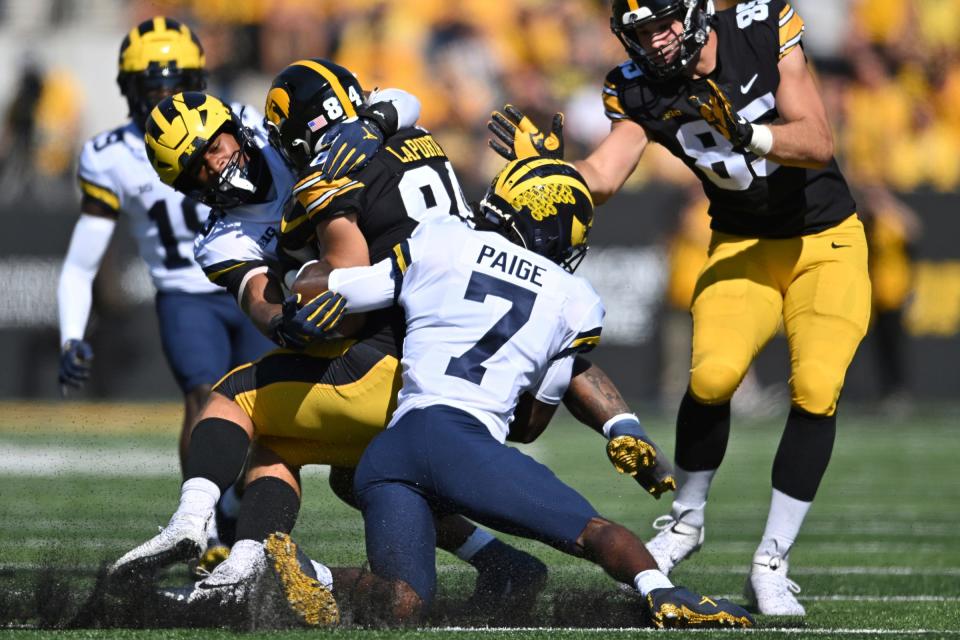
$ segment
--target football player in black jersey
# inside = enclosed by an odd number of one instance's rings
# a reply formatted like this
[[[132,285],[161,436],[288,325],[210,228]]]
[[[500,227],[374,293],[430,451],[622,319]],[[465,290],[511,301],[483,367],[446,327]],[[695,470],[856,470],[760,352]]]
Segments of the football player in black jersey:
[[[729,434],[731,398],[754,358],[783,322],[791,354],[791,409],[773,466],[773,494],[765,532],[755,554],[745,592],[763,614],[804,615],[795,584],[787,578],[787,558],[827,467],[835,437],[837,405],[846,371],[867,328],[871,304],[866,242],[851,194],[833,156],[833,141],[825,110],[800,43],[805,23],[786,0],[753,0],[716,13],[710,0],[614,0],[611,27],[631,58],[608,73],[602,97],[612,130],[590,155],[575,163],[599,203],[613,195],[632,173],[649,141],[660,143],[688,165],[699,178],[710,201],[713,235],[692,303],[693,348],[690,384],[678,413],[676,451],[679,486],[671,514],[661,519],[662,530],[648,546],[665,572],[700,548],[704,537],[704,509],[711,481],[724,456]],[[504,156],[545,155],[557,157],[562,151],[561,131],[557,126],[546,136],[517,110],[495,113],[490,127],[497,138],[490,145]]]

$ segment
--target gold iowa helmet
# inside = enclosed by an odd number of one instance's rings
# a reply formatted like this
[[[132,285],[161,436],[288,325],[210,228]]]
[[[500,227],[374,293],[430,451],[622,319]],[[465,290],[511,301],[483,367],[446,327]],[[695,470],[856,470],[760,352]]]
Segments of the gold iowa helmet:
[[[328,60],[316,58],[299,60],[288,66],[275,77],[270,88],[264,109],[265,123],[271,143],[295,169],[302,170],[313,160],[318,151],[317,144],[322,136],[333,124],[356,116],[356,109],[363,105],[363,94],[361,86],[353,73],[347,69]]]
[[[146,151],[151,164],[162,181],[188,196],[211,207],[230,208],[247,202],[257,192],[263,165],[260,151],[249,132],[230,108],[216,97],[201,92],[185,92],[163,99],[149,114],[145,128]],[[197,178],[197,170],[210,143],[221,133],[231,133],[237,140],[239,147],[224,168],[214,184],[202,184]]]
[[[173,19],[157,16],[140,24],[129,32],[122,42],[120,49],[117,82],[128,102],[130,116],[142,129],[151,108],[163,98],[174,93],[185,91],[202,91],[205,87],[205,61],[203,49],[198,39],[187,26]]]
[[[582,177],[572,164],[559,160],[536,157],[510,161],[495,177],[480,204],[477,225],[478,229],[498,231],[513,242],[546,257],[571,272],[578,267],[587,250],[587,238],[593,219],[593,204],[590,192]]]

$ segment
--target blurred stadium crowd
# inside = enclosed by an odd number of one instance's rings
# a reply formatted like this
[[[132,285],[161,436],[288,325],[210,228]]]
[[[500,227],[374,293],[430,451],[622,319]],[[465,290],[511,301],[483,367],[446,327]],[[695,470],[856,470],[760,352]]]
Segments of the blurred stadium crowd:
[[[195,26],[206,49],[212,89],[223,97],[263,102],[258,93],[284,65],[301,56],[333,58],[355,71],[365,87],[400,86],[418,95],[423,103],[422,123],[437,134],[468,184],[483,185],[498,161],[485,150],[485,123],[490,109],[510,100],[544,123],[556,109],[567,113],[567,139],[573,157],[596,142],[608,131],[599,98],[602,76],[625,55],[609,31],[608,1],[600,0],[517,0],[498,4],[481,0],[393,0],[158,0],[74,2],[47,0],[40,18],[53,33],[98,12],[112,14],[117,33],[158,12],[173,15]],[[941,191],[954,191],[960,182],[960,108],[960,0],[794,0],[794,6],[806,20],[805,47],[818,72],[827,107],[837,133],[838,153],[848,178],[861,185],[886,185],[899,192],[928,186]],[[0,170],[5,184],[40,184],[59,178],[71,179],[85,112],[113,96],[90,95],[70,60],[42,65],[29,55],[23,60],[18,83],[4,104]],[[634,180],[638,188],[651,179],[683,183],[694,178],[663,153],[649,153]],[[0,26],[19,12],[20,0],[0,1]],[[99,69],[95,74],[112,74],[114,69]]]
[[[421,123],[432,131],[450,155],[470,198],[478,196],[501,162],[486,146],[489,111],[511,101],[544,126],[555,111],[565,111],[567,158],[580,157],[609,131],[600,96],[604,74],[626,56],[609,30],[608,0],[460,0],[150,0],[0,0],[0,33],[21,34],[19,40],[0,49],[14,64],[0,95],[0,207],[30,200],[72,214],[78,201],[74,164],[85,137],[120,123],[116,116],[96,118],[109,102],[111,114],[120,115],[122,96],[106,89],[116,71],[111,57],[101,68],[89,68],[84,48],[115,51],[129,26],[155,14],[170,15],[190,23],[205,46],[212,94],[261,106],[271,77],[292,60],[304,57],[327,57],[351,68],[365,88],[399,86],[419,96],[423,105]],[[806,22],[805,50],[815,67],[835,134],[837,155],[870,228],[877,329],[892,327],[884,352],[885,394],[903,385],[901,314],[911,288],[910,248],[921,232],[921,218],[896,195],[921,190],[952,193],[960,183],[960,0],[791,0]],[[669,251],[668,306],[685,311],[709,235],[704,205],[694,175],[658,145],[651,146],[628,187],[634,191],[666,185],[691,194],[685,213],[679,213]],[[74,33],[76,56],[39,56],[40,43],[57,39],[57,33]],[[717,0],[718,9],[733,6],[732,0]],[[82,35],[93,24],[96,38]]]

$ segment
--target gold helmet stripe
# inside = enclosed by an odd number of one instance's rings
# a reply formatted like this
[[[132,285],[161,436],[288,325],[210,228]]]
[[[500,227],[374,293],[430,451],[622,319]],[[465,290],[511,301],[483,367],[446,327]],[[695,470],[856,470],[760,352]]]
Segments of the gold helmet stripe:
[[[341,104],[345,112],[347,118],[351,118],[356,117],[356,110],[345,89],[335,74],[325,67],[309,59],[303,59],[292,64],[306,67],[323,76],[329,82]]]
[[[635,11],[639,9],[639,7],[638,0],[628,0],[628,6],[630,10],[631,11]]]

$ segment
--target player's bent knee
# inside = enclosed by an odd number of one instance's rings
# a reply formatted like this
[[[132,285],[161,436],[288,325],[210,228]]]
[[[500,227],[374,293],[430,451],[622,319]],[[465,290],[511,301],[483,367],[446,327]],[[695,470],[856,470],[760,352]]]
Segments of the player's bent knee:
[[[745,373],[745,369],[739,369],[723,362],[713,361],[708,360],[698,365],[691,371],[690,390],[695,399],[701,403],[709,405],[721,404],[730,400],[740,383]]]
[[[818,363],[808,363],[797,367],[790,381],[791,389],[791,399],[794,406],[810,414],[818,416],[831,416],[835,411],[844,381],[842,373],[839,375]]]

